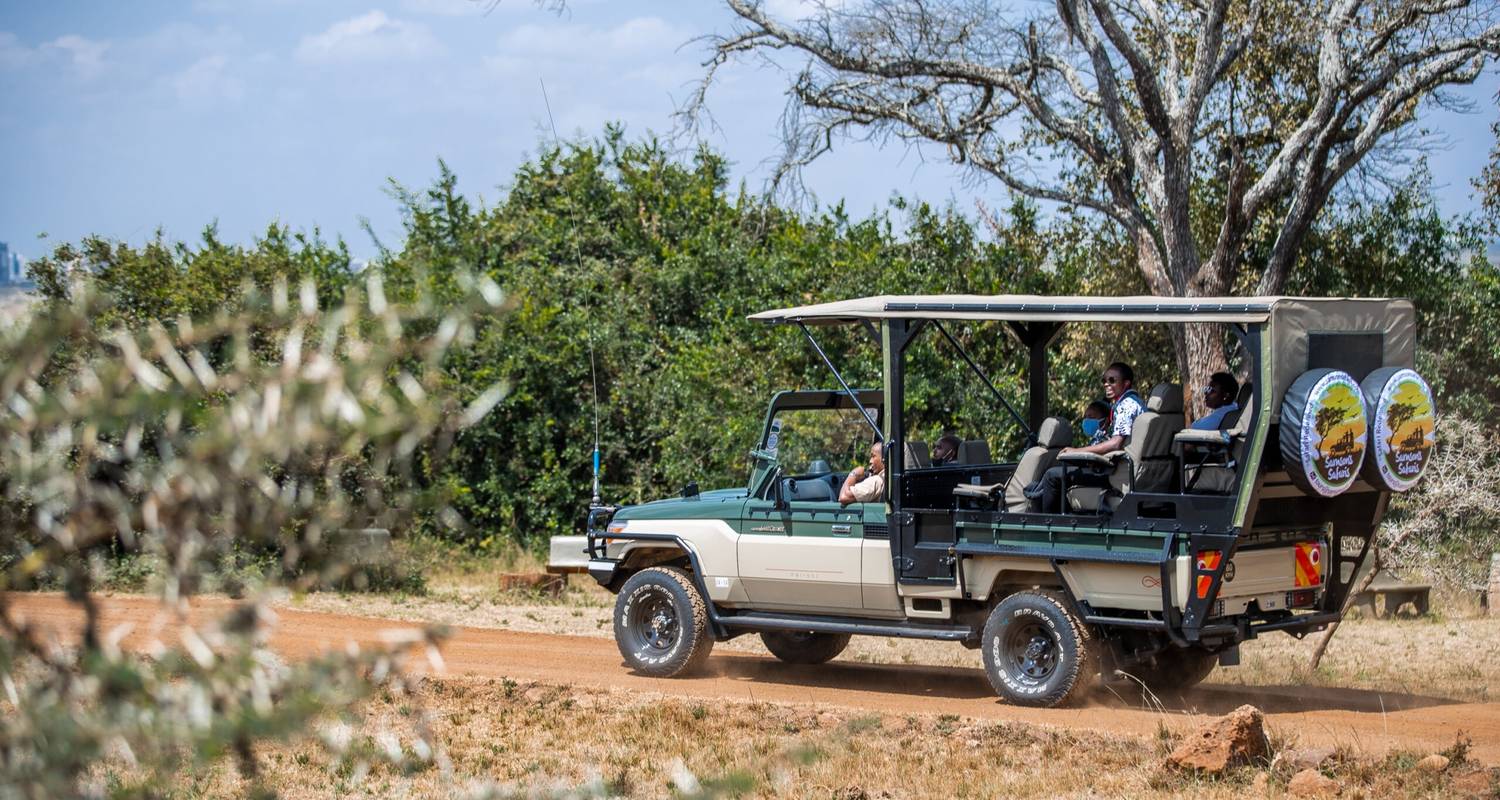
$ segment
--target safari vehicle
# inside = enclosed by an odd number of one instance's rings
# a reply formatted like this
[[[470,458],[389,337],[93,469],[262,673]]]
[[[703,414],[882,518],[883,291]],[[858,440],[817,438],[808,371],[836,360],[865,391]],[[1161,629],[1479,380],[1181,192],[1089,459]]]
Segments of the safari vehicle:
[[[586,544],[588,574],[617,594],[614,633],[627,666],[650,676],[673,676],[701,665],[715,642],[754,632],[784,662],[813,665],[836,657],[854,635],[946,640],[982,649],[984,668],[995,690],[1009,702],[1042,707],[1066,703],[1103,676],[1129,675],[1156,691],[1184,688],[1202,680],[1216,664],[1234,665],[1240,642],[1277,631],[1300,637],[1336,621],[1391,494],[1414,486],[1435,446],[1431,390],[1414,370],[1415,320],[1409,301],[1368,299],[973,296],[883,296],[762,312],[750,318],[799,330],[838,383],[839,389],[781,392],[771,399],[746,486],[701,492],[691,485],[678,497],[629,507],[591,506]],[[1223,323],[1242,348],[1241,412],[1228,415],[1217,431],[1185,430],[1183,389],[1169,382],[1138,390],[1147,403],[1122,451],[1103,456],[1059,453],[1074,440],[1069,420],[1048,416],[1049,346],[1066,324],[1083,322],[1142,324]],[[912,344],[924,336],[938,337],[1007,408],[1027,445],[1011,459],[994,459],[981,432],[968,432],[955,463],[932,465],[926,444],[909,436],[902,402]],[[1000,324],[1028,355],[1028,414],[1016,413],[948,329],[957,325]],[[852,390],[820,345],[813,331],[840,325],[864,328],[879,349],[883,387]],[[883,443],[887,487],[884,502],[841,504],[836,500],[846,470],[873,440]],[[1031,512],[1021,490],[1057,463],[1067,476],[1092,471],[1108,475],[1108,488],[1065,487],[1065,508],[1049,514]]]

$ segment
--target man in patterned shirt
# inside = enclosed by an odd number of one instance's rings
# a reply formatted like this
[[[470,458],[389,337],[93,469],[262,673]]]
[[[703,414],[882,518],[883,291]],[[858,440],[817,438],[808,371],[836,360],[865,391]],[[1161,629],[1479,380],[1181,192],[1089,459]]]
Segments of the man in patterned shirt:
[[[1088,446],[1063,448],[1062,454],[1081,452],[1103,455],[1124,448],[1125,441],[1132,431],[1135,420],[1145,409],[1145,404],[1134,389],[1134,375],[1131,366],[1117,361],[1106,369],[1103,376],[1103,387],[1111,408],[1109,419],[1101,426]],[[1062,513],[1062,488],[1065,466],[1056,466],[1049,469],[1037,483],[1028,488],[1027,495],[1032,504],[1032,510],[1045,513]],[[1071,486],[1106,488],[1110,485],[1108,473],[1093,473],[1075,469],[1071,477]]]

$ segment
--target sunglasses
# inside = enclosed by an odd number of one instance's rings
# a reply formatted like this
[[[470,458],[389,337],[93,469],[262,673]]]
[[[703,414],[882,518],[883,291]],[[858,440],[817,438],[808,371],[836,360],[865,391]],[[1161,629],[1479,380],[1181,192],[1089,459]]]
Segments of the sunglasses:
[[[1102,381],[1106,384],[1111,384],[1111,385],[1123,382],[1123,379],[1111,376],[1105,376]]]

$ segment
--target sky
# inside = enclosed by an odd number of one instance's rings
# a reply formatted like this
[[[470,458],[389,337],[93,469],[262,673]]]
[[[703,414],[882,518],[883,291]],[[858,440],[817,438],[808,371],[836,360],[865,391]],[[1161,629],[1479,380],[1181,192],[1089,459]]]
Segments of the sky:
[[[139,245],[161,228],[171,238],[192,240],[211,222],[228,241],[248,242],[273,221],[346,239],[357,257],[375,253],[360,220],[366,219],[388,247],[400,244],[399,206],[387,195],[387,178],[418,189],[436,177],[439,157],[455,170],[462,191],[494,202],[516,169],[552,139],[542,85],[562,138],[598,137],[608,122],[623,123],[629,137],[672,134],[675,115],[701,76],[708,46],[697,37],[729,31],[734,19],[721,3],[575,0],[559,15],[526,0],[139,0],[0,0],[0,239],[30,257],[93,233]],[[897,193],[972,213],[976,201],[1002,209],[1009,199],[995,182],[977,182],[935,152],[847,141],[806,171],[804,182],[823,206],[842,201],[856,216],[884,208]],[[707,102],[717,126],[703,134],[708,144],[731,159],[733,179],[762,190],[776,155],[787,75],[746,63],[725,70]],[[1425,121],[1448,139],[1430,158],[1441,208],[1452,215],[1476,208],[1469,181],[1481,171],[1492,145],[1497,81],[1493,72],[1467,92],[1479,110],[1469,115],[1433,110]],[[773,10],[797,14],[798,0],[768,0]]]

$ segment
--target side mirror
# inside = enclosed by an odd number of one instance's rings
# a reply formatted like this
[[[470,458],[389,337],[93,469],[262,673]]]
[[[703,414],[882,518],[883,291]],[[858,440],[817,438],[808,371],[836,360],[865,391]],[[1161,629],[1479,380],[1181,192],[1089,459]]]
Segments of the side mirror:
[[[774,472],[771,478],[770,493],[770,497],[776,510],[785,510],[790,506],[785,495],[783,478],[784,472],[784,468],[778,467]]]

